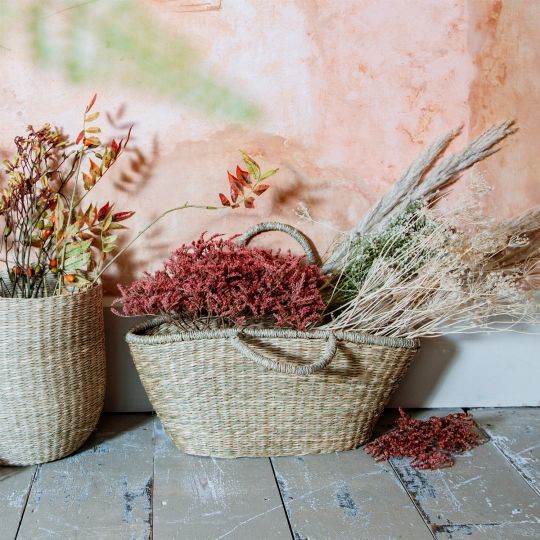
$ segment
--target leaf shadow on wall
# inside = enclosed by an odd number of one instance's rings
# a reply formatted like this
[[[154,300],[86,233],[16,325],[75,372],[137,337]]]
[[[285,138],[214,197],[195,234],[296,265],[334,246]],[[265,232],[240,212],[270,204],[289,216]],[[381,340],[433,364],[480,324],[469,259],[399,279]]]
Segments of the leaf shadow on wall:
[[[142,146],[136,143],[137,139],[136,128],[137,124],[129,121],[126,117],[127,107],[127,103],[122,103],[115,112],[107,111],[105,115],[108,124],[111,129],[120,134],[126,134],[130,129],[134,130],[129,142],[125,147],[124,152],[126,155],[122,161],[128,160],[128,166],[120,169],[119,176],[114,178],[112,182],[114,188],[120,192],[130,194],[135,193],[142,187],[152,178],[154,170],[158,163],[160,155],[159,142],[158,134],[156,132],[152,138],[151,147],[149,151],[145,151]]]
[[[8,21],[15,19],[22,21],[22,31],[26,34],[22,51],[35,65],[62,73],[72,84],[101,84],[114,85],[121,91],[127,87],[153,93],[155,97],[180,102],[211,117],[221,117],[236,121],[253,122],[260,118],[262,111],[231,81],[227,81],[205,62],[204,55],[183,36],[178,35],[173,26],[161,21],[150,4],[136,0],[117,0],[113,2],[85,1],[60,10],[53,0],[32,0],[26,3],[13,0],[3,0],[4,5],[0,11],[0,23],[4,28],[8,46],[14,44],[17,31]],[[201,6],[208,6],[208,2],[200,2]],[[2,44],[3,49],[12,50]]]
[[[278,208],[285,206],[291,207],[297,205],[300,200],[308,207],[317,207],[325,203],[324,191],[328,186],[323,182],[311,179],[296,165],[290,161],[284,162],[284,168],[288,169],[292,174],[290,180],[284,185],[279,186],[275,191],[275,195],[273,199],[274,205]]]
[[[150,151],[146,153],[138,146],[127,146],[125,151],[129,159],[129,167],[127,169],[122,169],[118,177],[114,179],[112,183],[114,188],[120,192],[130,194],[136,193],[142,185],[144,185],[152,178],[154,170],[158,163],[159,159],[159,145],[157,135],[154,135]]]
[[[124,148],[124,155],[118,160],[118,169],[111,172],[112,176],[109,180],[112,187],[112,193],[108,192],[115,199],[115,194],[123,194],[129,196],[135,196],[147,186],[154,176],[155,170],[159,163],[160,155],[159,137],[157,133],[153,135],[150,147],[147,151],[144,144],[137,141],[137,124],[130,121],[126,115],[128,106],[123,102],[115,111],[106,111],[105,115],[109,128],[114,134],[116,140],[125,139],[126,133],[133,128],[133,133]],[[105,294],[119,295],[115,283],[130,281],[137,277],[136,273],[137,264],[131,250],[127,250],[119,259],[104,275],[103,286]],[[117,253],[135,236],[136,231],[128,226],[120,236],[117,249],[113,254]],[[163,244],[154,243],[148,243],[149,247],[145,250],[151,257],[154,249],[163,249]],[[151,230],[144,236],[148,239],[160,232]],[[107,145],[111,144],[112,136]]]

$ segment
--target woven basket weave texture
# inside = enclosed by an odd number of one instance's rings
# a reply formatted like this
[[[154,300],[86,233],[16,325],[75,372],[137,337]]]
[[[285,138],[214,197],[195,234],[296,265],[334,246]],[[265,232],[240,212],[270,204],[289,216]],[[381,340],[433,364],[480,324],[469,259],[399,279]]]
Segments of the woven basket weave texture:
[[[332,337],[328,332],[320,331],[301,332],[279,329],[214,330],[163,335],[147,335],[163,322],[158,319],[137,327],[128,334],[127,339],[138,372],[150,399],[166,430],[178,448],[187,453],[220,457],[299,455],[349,450],[363,444],[370,438],[373,427],[393,391],[406,371],[418,347],[417,341],[368,336],[350,332],[335,332],[336,350],[325,366],[309,374],[297,374],[319,360]],[[253,354],[242,354],[247,347]],[[268,357],[281,358],[274,362]]]
[[[0,297],[0,465],[24,465],[52,461],[70,454],[83,444],[96,426],[103,404],[105,389],[105,358],[102,295],[101,285],[69,295],[29,299]]]

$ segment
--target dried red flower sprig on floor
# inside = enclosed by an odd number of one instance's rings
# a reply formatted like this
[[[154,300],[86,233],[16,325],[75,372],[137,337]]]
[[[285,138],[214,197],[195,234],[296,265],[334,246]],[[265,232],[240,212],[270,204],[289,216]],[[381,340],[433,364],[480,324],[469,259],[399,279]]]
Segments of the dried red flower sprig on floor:
[[[412,458],[411,466],[420,469],[437,469],[454,465],[454,460],[451,454],[461,453],[485,442],[475,425],[472,416],[467,413],[450,414],[444,417],[433,416],[426,420],[420,420],[412,418],[400,407],[399,416],[395,421],[397,428],[388,433],[381,435],[365,447],[366,452],[379,461],[387,460],[394,457],[408,457]]]
[[[121,315],[152,315],[179,316],[195,321],[216,320],[222,325],[243,325],[260,322],[264,318],[271,317],[277,326],[286,326],[302,330],[319,319],[325,307],[320,291],[324,279],[318,266],[304,264],[303,257],[290,254],[281,255],[268,250],[242,246],[230,239],[226,240],[217,235],[206,240],[203,235],[191,244],[180,247],[164,265],[164,269],[135,281],[128,286],[120,286],[122,309]]]

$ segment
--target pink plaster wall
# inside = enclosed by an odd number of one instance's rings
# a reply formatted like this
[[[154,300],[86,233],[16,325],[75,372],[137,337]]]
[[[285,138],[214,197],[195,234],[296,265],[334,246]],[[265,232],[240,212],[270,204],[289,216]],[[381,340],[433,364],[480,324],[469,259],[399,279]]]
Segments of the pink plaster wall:
[[[133,84],[127,85],[113,79],[74,84],[61,72],[36,66],[30,58],[23,20],[15,19],[8,37],[0,41],[0,59],[2,67],[0,149],[7,153],[12,137],[29,123],[56,122],[71,132],[77,131],[80,110],[96,90],[101,110],[115,111],[125,104],[125,117],[135,121],[134,142],[148,156],[156,149],[150,177],[132,193],[104,185],[99,195],[138,212],[132,226],[135,230],[167,207],[185,202],[214,202],[226,185],[226,169],[236,165],[238,147],[247,150],[265,166],[281,166],[281,170],[255,212],[243,210],[225,214],[184,212],[171,216],[157,228],[109,275],[109,291],[115,278],[126,280],[148,267],[156,266],[172,247],[205,231],[234,233],[262,220],[277,219],[298,225],[294,208],[303,201],[319,224],[301,224],[324,252],[336,230],[349,228],[389,185],[420,149],[437,135],[464,122],[466,129],[458,144],[496,121],[514,117],[522,128],[505,150],[481,167],[489,180],[496,184],[503,212],[511,213],[540,202],[540,185],[537,179],[540,85],[536,72],[540,53],[540,3],[532,1],[496,0],[344,0],[329,2],[306,0],[225,0],[206,3],[193,0],[147,0],[144,4],[150,18],[179,39],[189,42],[203,67],[257,105],[262,114],[254,122],[240,122],[207,113]],[[60,27],[65,23],[67,2],[54,2],[48,14]]]
[[[470,85],[469,103],[471,128],[476,133],[502,118],[516,118],[520,130],[508,143],[506,149],[482,164],[482,168],[488,179],[497,189],[497,211],[507,215],[524,210],[540,202],[540,190],[538,141],[540,133],[540,79],[537,74],[540,63],[540,2],[528,0],[523,1],[501,0],[489,1],[475,0],[469,2],[468,9],[470,21],[468,32],[468,49],[475,63],[475,76]]]

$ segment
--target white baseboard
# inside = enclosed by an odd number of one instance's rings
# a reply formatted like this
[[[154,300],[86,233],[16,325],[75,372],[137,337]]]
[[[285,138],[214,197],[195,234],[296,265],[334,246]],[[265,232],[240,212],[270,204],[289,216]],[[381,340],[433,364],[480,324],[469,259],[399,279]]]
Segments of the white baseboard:
[[[391,401],[390,406],[419,407],[477,407],[540,406],[540,334],[530,335],[522,334],[486,334],[424,340],[421,350]],[[148,411],[152,409],[133,365],[124,337],[128,329],[138,323],[141,319],[126,319],[115,317],[106,306],[105,311],[106,339],[108,366],[108,383],[105,410],[118,412]]]
[[[499,407],[536,406],[540,405],[540,334],[497,333],[465,335],[423,340],[421,350],[399,388],[390,401],[390,406],[419,407]]]

